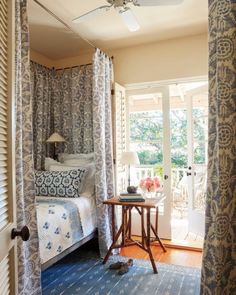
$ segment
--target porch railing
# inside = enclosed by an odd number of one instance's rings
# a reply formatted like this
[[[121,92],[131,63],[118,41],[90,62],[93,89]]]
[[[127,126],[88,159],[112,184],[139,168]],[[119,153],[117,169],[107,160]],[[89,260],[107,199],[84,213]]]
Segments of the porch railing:
[[[177,167],[171,169],[171,187],[172,195],[173,207],[179,207],[183,208],[187,207],[188,202],[187,185],[187,179],[186,175],[187,171],[187,168],[175,168]],[[194,191],[195,191],[193,200],[195,209],[202,211],[206,210],[205,209],[206,182],[206,165],[195,165],[196,170],[195,172]],[[142,179],[148,177],[153,177],[158,176],[162,180],[163,176],[162,169],[156,169],[155,165],[141,165],[136,167],[135,172],[136,170],[136,178],[138,182]]]
[[[157,171],[159,170],[155,169],[155,165],[140,165],[136,167],[136,176],[138,181],[149,176],[149,177],[153,177],[157,176],[161,178],[163,177],[162,173],[161,173]],[[172,168],[171,171],[171,175],[172,187],[176,186],[186,173],[187,169],[185,168]]]

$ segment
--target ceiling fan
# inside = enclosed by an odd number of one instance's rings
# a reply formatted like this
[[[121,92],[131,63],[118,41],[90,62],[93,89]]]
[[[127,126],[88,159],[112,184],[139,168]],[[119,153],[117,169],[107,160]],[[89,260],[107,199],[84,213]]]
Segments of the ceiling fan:
[[[114,9],[119,13],[128,29],[133,32],[139,30],[140,26],[136,18],[131,9],[128,5],[129,4],[140,7],[145,6],[159,6],[176,5],[181,3],[185,0],[105,0],[110,4],[101,6],[82,15],[72,20],[75,23],[81,23],[85,21],[89,20],[108,11],[112,8],[116,8]]]

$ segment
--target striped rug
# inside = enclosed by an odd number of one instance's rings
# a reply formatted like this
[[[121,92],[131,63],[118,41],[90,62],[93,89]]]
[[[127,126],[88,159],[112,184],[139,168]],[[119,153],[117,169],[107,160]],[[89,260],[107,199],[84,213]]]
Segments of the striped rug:
[[[151,295],[199,295],[200,285],[200,270],[196,268],[185,267],[160,263],[157,263],[158,270],[158,274],[153,274],[152,268],[150,262],[145,260],[134,260],[134,265],[127,274],[121,276],[114,270],[109,270],[109,264],[118,260],[127,261],[126,257],[113,256],[105,266],[101,262],[97,252],[92,251],[88,251],[78,249],[59,262],[42,273],[42,279],[43,295],[52,294],[56,295],[60,294],[71,295],[114,295],[118,294],[129,295],[142,295],[146,294]]]

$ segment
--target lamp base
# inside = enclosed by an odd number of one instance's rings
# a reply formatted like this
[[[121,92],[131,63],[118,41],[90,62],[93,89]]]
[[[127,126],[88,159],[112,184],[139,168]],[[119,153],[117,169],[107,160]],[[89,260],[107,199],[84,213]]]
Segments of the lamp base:
[[[58,155],[56,154],[54,154],[53,157],[54,160],[58,161]]]
[[[132,194],[133,193],[137,193],[137,187],[133,186],[128,186],[127,188],[127,192]]]

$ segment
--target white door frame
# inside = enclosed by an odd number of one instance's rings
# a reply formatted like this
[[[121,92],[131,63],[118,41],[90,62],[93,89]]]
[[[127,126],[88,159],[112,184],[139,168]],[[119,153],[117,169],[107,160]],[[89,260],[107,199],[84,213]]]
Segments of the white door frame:
[[[171,239],[171,205],[172,201],[171,186],[171,153],[170,130],[170,103],[169,90],[169,86],[165,86],[167,87],[163,87],[162,93],[163,93],[162,103],[163,111],[163,168],[164,176],[163,183],[164,193],[166,197],[164,201],[164,215],[159,214],[159,226],[158,231],[161,238],[167,239]]]

